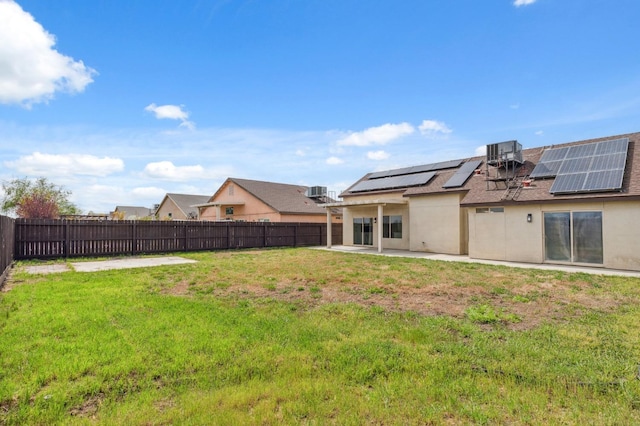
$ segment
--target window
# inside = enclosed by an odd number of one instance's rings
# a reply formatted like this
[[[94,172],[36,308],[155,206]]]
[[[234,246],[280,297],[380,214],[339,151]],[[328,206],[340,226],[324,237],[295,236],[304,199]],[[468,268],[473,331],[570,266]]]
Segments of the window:
[[[490,208],[476,208],[476,213],[504,213],[504,208],[502,207],[494,207]]]
[[[226,207],[225,210],[225,214],[228,215],[233,215],[234,213],[234,207]]]
[[[545,260],[569,262],[603,264],[602,212],[590,212],[544,212],[544,235]]]
[[[383,238],[402,238],[402,215],[395,215],[393,216],[383,216]]]

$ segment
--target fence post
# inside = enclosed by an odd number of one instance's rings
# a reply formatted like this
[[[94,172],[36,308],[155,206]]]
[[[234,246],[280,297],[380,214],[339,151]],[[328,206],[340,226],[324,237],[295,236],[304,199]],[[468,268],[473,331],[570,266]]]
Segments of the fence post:
[[[184,227],[184,236],[183,251],[185,251],[185,253],[188,249],[188,244],[187,240],[188,236],[188,231],[189,223],[187,222]]]
[[[263,235],[262,248],[267,247],[267,228],[266,224],[269,222],[262,222],[262,231]]]
[[[65,220],[64,223],[64,233],[63,250],[63,254],[65,259],[69,257],[69,222]]]
[[[136,220],[132,221],[132,255],[135,255],[137,251],[137,238],[136,221],[134,221]]]

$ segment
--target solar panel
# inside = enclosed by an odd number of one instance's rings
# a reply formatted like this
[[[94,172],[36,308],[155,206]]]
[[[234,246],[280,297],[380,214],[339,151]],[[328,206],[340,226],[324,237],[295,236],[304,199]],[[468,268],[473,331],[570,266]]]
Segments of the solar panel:
[[[556,177],[552,186],[550,190],[551,193],[558,193],[581,192],[575,188],[582,188],[587,177],[587,172],[583,173],[579,173],[563,175],[560,175]]]
[[[595,155],[612,154],[617,153],[626,153],[628,148],[628,138],[613,139],[615,140],[606,141],[606,143],[600,143],[596,150]]]
[[[534,169],[530,175],[531,178],[544,178],[557,176],[556,175],[558,171],[564,160],[558,160],[560,161],[539,162]]]
[[[435,176],[436,172],[424,172],[422,173],[412,174],[408,175],[394,176],[368,180],[360,182],[350,189],[350,192],[360,192],[374,190],[400,188],[423,185],[427,183]]]
[[[557,172],[558,175],[565,174],[584,172],[586,172],[590,170],[592,159],[591,157],[581,158],[575,158],[565,159],[561,164]]]
[[[371,173],[368,179],[376,179],[388,177],[405,175],[440,170],[457,167],[462,163],[462,160],[451,160],[440,162],[402,168]]]
[[[568,147],[566,155],[557,169],[555,180],[549,192],[554,194],[611,191],[622,189],[628,146],[628,138],[621,138],[612,140]],[[541,165],[538,176],[542,175],[552,162],[543,163],[542,159],[534,171]]]
[[[569,150],[569,147],[564,147],[562,148],[548,149],[544,151],[538,163],[530,175],[531,178],[542,178],[555,176]]]
[[[463,186],[468,179],[471,175],[482,162],[482,160],[475,160],[464,163],[456,172],[443,186],[443,188],[451,188]]]
[[[615,190],[621,188],[624,171],[616,170],[604,170],[606,171],[601,171],[589,173],[589,174],[584,185],[584,191],[604,191]]]
[[[592,143],[590,144],[581,145],[573,146],[569,147],[569,149],[566,155],[565,159],[588,157],[593,156],[596,150],[597,143]]]
[[[541,158],[541,162],[552,161],[563,160],[569,150],[569,147],[562,147],[564,148],[549,149],[545,150]]]
[[[626,153],[614,153],[616,154],[605,155],[601,155],[593,157],[593,162],[591,166],[592,171],[608,170],[617,169],[624,169],[626,161]]]

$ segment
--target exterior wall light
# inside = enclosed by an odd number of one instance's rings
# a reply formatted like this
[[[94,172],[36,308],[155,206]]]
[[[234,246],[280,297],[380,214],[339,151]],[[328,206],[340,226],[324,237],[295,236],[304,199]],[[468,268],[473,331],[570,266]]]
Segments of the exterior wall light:
[[[532,221],[532,214],[530,213],[528,214],[527,215],[527,219],[526,219],[528,223],[531,223]]]

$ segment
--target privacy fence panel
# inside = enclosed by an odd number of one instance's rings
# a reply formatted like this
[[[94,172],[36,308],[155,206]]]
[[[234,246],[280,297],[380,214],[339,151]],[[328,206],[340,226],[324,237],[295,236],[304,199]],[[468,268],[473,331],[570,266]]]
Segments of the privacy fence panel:
[[[0,216],[0,287],[2,286],[8,274],[14,258],[14,251],[15,229],[14,219],[4,216]]]
[[[199,221],[89,221],[19,219],[15,220],[15,259],[40,259],[64,257],[81,257],[127,255],[151,253],[272,247],[288,247],[322,245],[326,244],[326,224],[314,223],[213,222]],[[332,224],[332,244],[342,244],[342,224]]]

